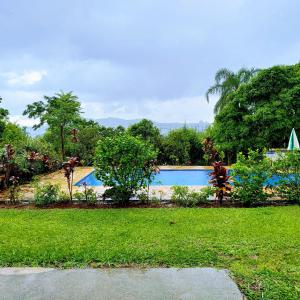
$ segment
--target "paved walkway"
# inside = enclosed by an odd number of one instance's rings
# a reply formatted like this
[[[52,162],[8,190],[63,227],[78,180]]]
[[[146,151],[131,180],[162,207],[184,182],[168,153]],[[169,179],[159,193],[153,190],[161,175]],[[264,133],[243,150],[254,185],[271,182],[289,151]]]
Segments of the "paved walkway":
[[[141,269],[78,269],[61,270],[35,268],[5,268],[0,270],[0,299],[19,300],[34,300],[41,299],[45,300],[50,299],[61,300],[65,299],[72,300],[90,300],[94,299],[117,300],[156,300],[195,299],[199,300],[203,299],[208,300],[241,300],[243,297],[237,286],[231,279],[225,270],[218,270],[211,268],[195,268],[177,269],[173,268]]]

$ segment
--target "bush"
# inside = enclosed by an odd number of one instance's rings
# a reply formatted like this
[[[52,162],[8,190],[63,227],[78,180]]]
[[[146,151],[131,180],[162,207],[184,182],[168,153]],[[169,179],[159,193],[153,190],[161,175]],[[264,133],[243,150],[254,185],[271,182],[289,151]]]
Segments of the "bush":
[[[207,198],[211,195],[213,195],[215,191],[215,189],[211,187],[208,187],[204,188],[198,192],[194,191],[190,191],[188,187],[186,186],[172,186],[171,190],[172,190],[171,200],[177,205],[179,206],[188,207],[193,207],[198,205],[203,204],[208,202]]]
[[[45,185],[36,187],[34,195],[34,202],[36,206],[45,206],[56,203],[60,203],[62,202],[62,198],[60,193],[60,189],[59,185],[47,184]]]
[[[280,178],[276,184],[275,191],[277,195],[291,202],[300,204],[300,151],[291,151],[284,153],[278,153],[278,159],[274,161],[273,168],[273,173]]]
[[[85,203],[89,205],[95,205],[97,202],[97,195],[93,188],[88,188],[85,184],[84,186],[84,191],[82,192],[77,191],[79,192],[74,193],[74,198],[79,202]]]
[[[122,133],[112,137],[107,137],[99,141],[96,149],[95,160],[96,177],[102,181],[105,186],[108,186],[112,188],[105,192],[104,196],[112,198],[116,202],[123,204],[128,203],[131,196],[135,195],[137,191],[148,186],[152,182],[155,171],[155,160],[158,153],[148,143],[144,142],[138,138],[132,136],[127,133]]]
[[[248,206],[264,201],[268,198],[268,194],[266,192],[265,187],[267,180],[271,177],[271,173],[270,169],[271,167],[270,160],[265,156],[265,152],[262,152],[251,150],[250,149],[247,156],[241,153],[238,154],[237,162],[232,167],[232,171],[231,175],[234,182],[234,187],[232,193],[232,198],[243,203]]]

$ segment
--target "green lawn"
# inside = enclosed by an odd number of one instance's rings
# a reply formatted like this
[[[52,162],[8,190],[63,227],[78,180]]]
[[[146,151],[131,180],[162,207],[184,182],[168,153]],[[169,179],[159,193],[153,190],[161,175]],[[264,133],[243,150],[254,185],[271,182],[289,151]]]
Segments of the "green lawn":
[[[120,266],[129,265],[152,266],[212,266],[229,269],[242,289],[250,299],[259,299],[263,294],[264,299],[300,299],[300,206],[276,207],[241,209],[228,208],[220,209],[119,209],[81,210],[77,209],[27,210],[0,209],[0,266],[57,266],[61,267],[86,266]]]

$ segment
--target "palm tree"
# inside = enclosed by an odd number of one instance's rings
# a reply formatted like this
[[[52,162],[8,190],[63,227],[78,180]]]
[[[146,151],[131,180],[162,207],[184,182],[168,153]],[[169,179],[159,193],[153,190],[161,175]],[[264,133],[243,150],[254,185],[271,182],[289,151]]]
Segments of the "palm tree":
[[[218,70],[215,76],[215,84],[208,89],[206,93],[206,98],[209,103],[209,95],[219,94],[220,97],[215,106],[214,109],[215,114],[219,113],[224,107],[228,102],[227,96],[232,92],[238,89],[240,85],[249,81],[259,70],[252,68],[250,70],[245,68],[241,68],[237,73],[235,73],[226,68],[223,68]]]

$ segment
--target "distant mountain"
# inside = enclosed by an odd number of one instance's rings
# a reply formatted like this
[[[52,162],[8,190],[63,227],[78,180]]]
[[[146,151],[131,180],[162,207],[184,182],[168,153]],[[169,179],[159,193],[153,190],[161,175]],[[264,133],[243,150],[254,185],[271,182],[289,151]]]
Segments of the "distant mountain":
[[[202,121],[197,122],[199,123],[181,123],[177,122],[167,123],[155,122],[154,120],[154,125],[159,128],[162,134],[166,134],[170,131],[174,129],[182,128],[184,126],[195,129],[198,131],[202,131],[206,129],[209,125],[209,123]],[[117,118],[103,118],[101,119],[96,119],[95,121],[102,125],[106,127],[113,127],[122,126],[126,128],[133,124],[134,124],[142,120],[143,119],[136,119],[128,120]]]
[[[167,123],[153,122],[155,126],[159,128],[159,129],[162,134],[166,134],[170,131],[176,129],[181,128],[184,126],[195,129],[198,131],[202,131],[206,129],[209,125],[209,123],[201,121],[197,122],[199,123],[181,123],[177,122]],[[101,125],[107,127],[111,127],[115,128],[119,126],[122,126],[126,128],[133,124],[134,124],[142,120],[143,119],[133,119],[129,120],[118,118],[103,118],[93,120],[97,122]],[[32,127],[28,127],[27,126],[26,131],[30,136],[35,137],[44,134],[47,128],[47,126],[42,126],[42,127],[36,130],[35,131]]]

